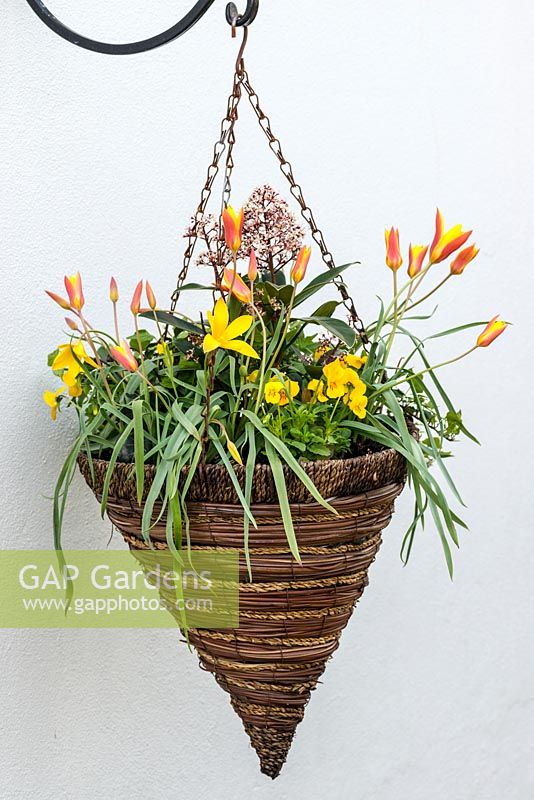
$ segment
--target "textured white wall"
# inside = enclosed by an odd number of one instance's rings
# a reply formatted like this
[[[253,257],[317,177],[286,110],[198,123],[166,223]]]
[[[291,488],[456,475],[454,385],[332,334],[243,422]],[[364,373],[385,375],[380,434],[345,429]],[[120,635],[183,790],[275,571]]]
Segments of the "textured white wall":
[[[466,417],[484,443],[483,449],[463,443],[452,467],[468,501],[471,532],[463,537],[453,585],[449,582],[433,529],[419,536],[412,563],[404,570],[397,555],[412,503],[404,496],[371,576],[371,585],[301,724],[287,767],[275,785],[259,774],[256,758],[225,696],[180,645],[173,631],[0,632],[1,709],[0,794],[4,800],[125,798],[364,798],[368,800],[529,800],[533,795],[534,646],[532,640],[532,526],[528,514],[531,468],[532,233],[533,5],[526,0],[425,2],[324,3],[268,1],[251,31],[249,69],[337,256],[364,262],[349,278],[364,317],[373,314],[375,294],[387,291],[389,274],[383,264],[383,227],[394,223],[417,242],[429,239],[436,202],[449,220],[475,226],[481,257],[444,295],[438,319],[444,326],[501,312],[516,323],[506,338],[447,375]],[[113,272],[128,293],[140,277],[150,276],[161,298],[170,292],[179,263],[182,228],[195,205],[228,93],[234,52],[220,2],[187,37],[156,52],[131,58],[109,58],[77,49],[49,33],[22,0],[11,0],[2,10],[0,105],[2,382],[1,425],[2,547],[48,548],[52,542],[49,495],[73,429],[65,418],[53,427],[39,397],[49,381],[45,358],[60,338],[60,318],[43,295],[43,287],[57,288],[65,270],[82,270],[94,323],[109,321],[97,305]],[[254,185],[269,180],[284,188],[263,141],[247,113],[241,122],[235,200],[239,204]],[[78,478],[64,529],[70,546],[106,547],[110,525],[101,522],[96,504]],[[100,3],[96,8],[107,16],[105,25],[86,18],[88,32],[113,37],[141,33],[138,17],[146,3]],[[74,21],[76,5],[58,0],[54,7]],[[175,3],[163,3],[160,16],[165,26]],[[124,28],[119,15],[131,9]]]

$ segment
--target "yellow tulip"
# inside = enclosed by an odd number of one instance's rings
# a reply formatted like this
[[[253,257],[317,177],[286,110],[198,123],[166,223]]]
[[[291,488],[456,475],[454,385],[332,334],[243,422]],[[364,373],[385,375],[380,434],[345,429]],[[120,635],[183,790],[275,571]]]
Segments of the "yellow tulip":
[[[209,353],[220,348],[226,350],[233,351],[250,358],[260,358],[252,346],[245,342],[236,340],[249,330],[253,322],[253,316],[245,315],[239,317],[230,323],[228,308],[225,302],[222,298],[217,301],[213,312],[208,312],[207,316],[210,324],[211,332],[205,336],[203,343],[204,352]]]
[[[243,463],[241,456],[235,444],[231,440],[227,438],[227,448],[229,452],[232,457],[238,464],[242,465]]]
[[[57,413],[59,406],[58,400],[60,395],[66,390],[63,386],[54,392],[48,390],[43,393],[43,399],[46,404],[50,407],[52,420],[55,421],[57,417]]]

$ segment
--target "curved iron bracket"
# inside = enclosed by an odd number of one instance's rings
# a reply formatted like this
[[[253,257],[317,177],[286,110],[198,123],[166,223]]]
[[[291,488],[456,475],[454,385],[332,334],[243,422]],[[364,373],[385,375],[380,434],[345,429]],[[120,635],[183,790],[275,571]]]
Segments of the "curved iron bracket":
[[[66,40],[80,47],[96,52],[114,55],[128,55],[144,52],[164,45],[176,39],[188,31],[200,20],[216,0],[198,0],[190,11],[179,21],[173,26],[162,33],[141,41],[122,44],[114,44],[97,41],[79,34],[66,26],[51,13],[46,6],[44,0],[26,0],[30,6],[37,15],[52,31]],[[259,0],[247,0],[247,7],[244,13],[240,15],[234,3],[228,3],[226,10],[226,19],[232,27],[246,27],[254,21],[258,12]]]

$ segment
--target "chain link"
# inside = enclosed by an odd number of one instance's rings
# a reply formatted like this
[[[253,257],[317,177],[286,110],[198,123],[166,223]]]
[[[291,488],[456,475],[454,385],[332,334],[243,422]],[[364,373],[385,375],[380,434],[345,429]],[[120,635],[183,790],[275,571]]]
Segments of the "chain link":
[[[299,205],[302,216],[310,228],[314,240],[319,248],[325,265],[332,270],[336,267],[334,258],[327,246],[322,232],[317,225],[313,212],[305,200],[302,188],[296,181],[291,163],[286,159],[280,141],[273,132],[269,117],[263,111],[257,94],[251,84],[244,62],[243,55],[247,40],[248,31],[245,27],[244,39],[237,59],[232,93],[229,99],[227,113],[222,123],[220,137],[215,145],[213,160],[208,170],[207,179],[201,194],[201,200],[194,217],[192,231],[184,257],[183,267],[178,277],[177,289],[173,292],[171,309],[174,310],[178,301],[181,287],[186,279],[198,237],[198,225],[202,222],[213,187],[220,168],[220,161],[227,147],[222,203],[223,209],[229,201],[231,192],[231,177],[234,166],[233,151],[235,143],[235,127],[238,117],[238,109],[244,88],[261,128],[267,137],[270,149],[278,160],[281,171],[289,183],[291,194]],[[368,340],[363,323],[357,312],[353,301],[343,280],[338,276],[333,281],[341,295],[343,304],[348,314],[352,325],[359,335],[363,344],[367,344]]]

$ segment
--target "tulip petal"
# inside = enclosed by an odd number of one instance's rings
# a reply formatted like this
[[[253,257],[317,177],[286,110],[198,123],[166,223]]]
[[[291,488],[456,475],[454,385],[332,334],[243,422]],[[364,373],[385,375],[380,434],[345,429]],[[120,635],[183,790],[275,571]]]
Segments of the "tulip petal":
[[[252,346],[243,341],[235,340],[233,341],[225,341],[223,345],[225,349],[237,352],[238,353],[247,357],[258,359],[261,358],[256,351],[252,347]]]
[[[239,317],[229,324],[225,331],[224,335],[225,339],[232,340],[246,333],[250,328],[253,322],[253,317],[249,315],[245,315]]]

